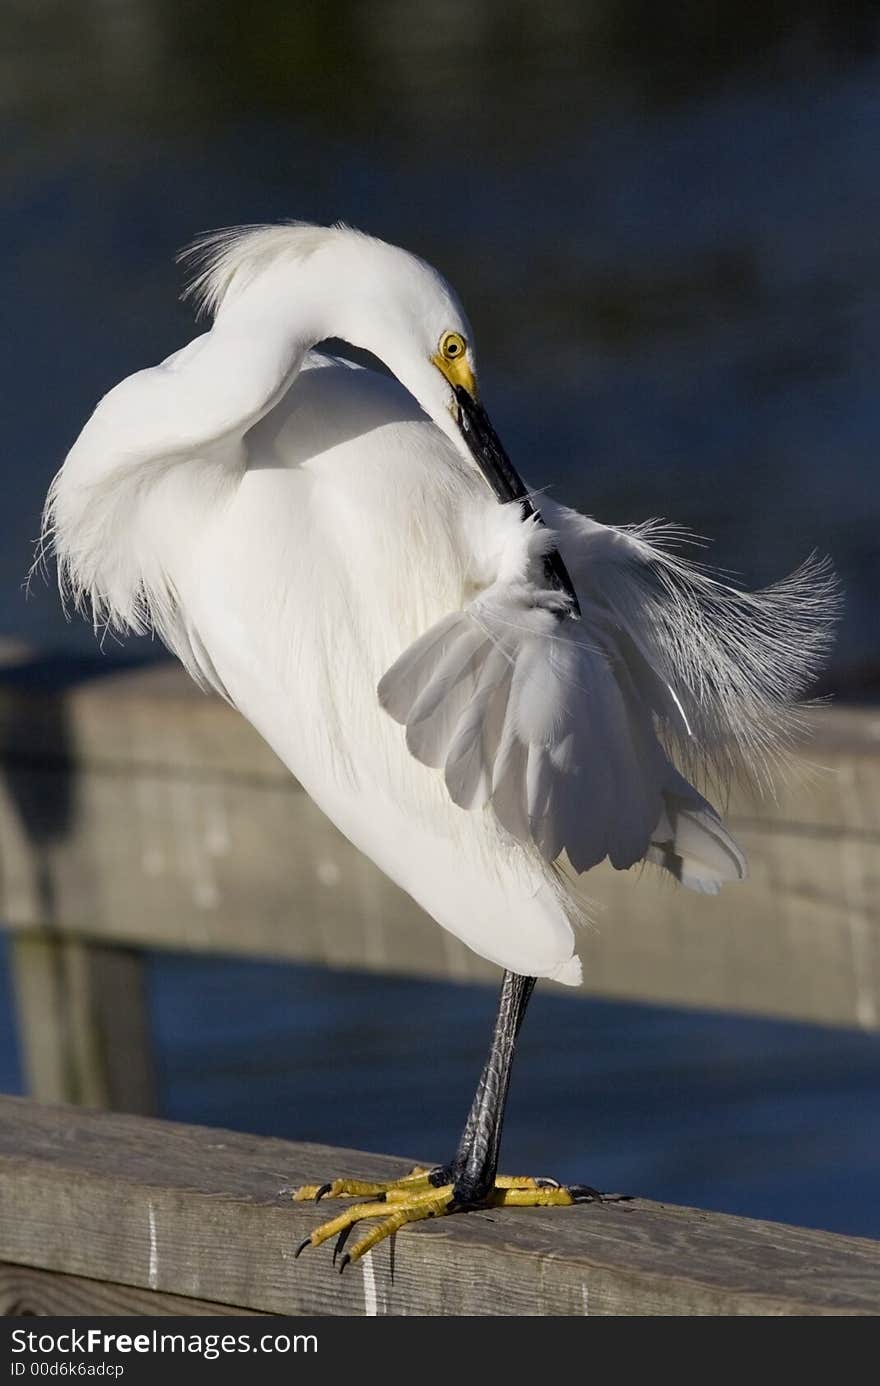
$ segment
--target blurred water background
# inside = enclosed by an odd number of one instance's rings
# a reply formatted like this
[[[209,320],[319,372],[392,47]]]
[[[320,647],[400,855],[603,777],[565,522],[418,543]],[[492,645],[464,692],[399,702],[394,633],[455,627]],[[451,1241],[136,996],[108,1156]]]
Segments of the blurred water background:
[[[824,689],[845,697],[875,696],[880,680],[876,366],[880,341],[880,7],[866,0],[656,5],[647,0],[445,0],[333,0],[6,0],[0,36],[4,456],[0,554],[0,636],[77,657],[94,641],[84,623],[64,624],[54,592],[38,586],[26,603],[22,588],[47,484],[95,400],[122,376],[173,351],[193,330],[173,255],[198,232],[216,226],[281,218],[342,219],[416,250],[445,271],[461,293],[477,332],[485,398],[515,460],[535,483],[606,521],[668,516],[713,539],[712,560],[756,585],[786,572],[815,547],[831,555],[846,587],[846,617]],[[775,1023],[547,996],[536,997],[511,1100],[507,1163],[710,1206],[880,1235],[871,1159],[880,1135],[880,1039]],[[438,1158],[448,1153],[482,1057],[493,1001],[487,991],[252,964],[156,957],[151,971],[166,1115]],[[0,1087],[20,1085],[7,1007],[0,1036]]]

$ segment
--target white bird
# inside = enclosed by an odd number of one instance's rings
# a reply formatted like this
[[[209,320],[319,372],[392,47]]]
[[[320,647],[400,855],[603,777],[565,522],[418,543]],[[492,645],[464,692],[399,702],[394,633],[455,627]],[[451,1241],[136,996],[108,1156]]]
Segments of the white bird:
[[[612,529],[544,499],[539,510],[505,453],[478,398],[473,335],[457,297],[437,271],[409,253],[346,227],[291,224],[215,232],[191,248],[192,294],[213,325],[165,362],[125,379],[99,403],[54,481],[46,504],[43,546],[55,551],[63,593],[90,609],[97,628],[157,632],[199,683],[228,699],[254,725],[336,826],[446,929],[506,971],[492,1048],[456,1155],[450,1163],[385,1186],[338,1180],[298,1193],[367,1196],[305,1239],[314,1245],[367,1215],[381,1218],[341,1263],[346,1264],[407,1221],[490,1203],[569,1203],[598,1196],[588,1188],[497,1177],[498,1149],[514,1044],[535,978],[580,982],[574,927],[581,914],[574,880],[606,857],[618,869],[653,861],[694,890],[712,893],[747,874],[744,856],[714,810],[685,776],[745,772],[764,780],[799,728],[794,703],[821,664],[835,610],[834,578],[815,560],[763,593],[742,593],[679,556],[676,530],[656,524]],[[375,354],[396,379],[315,349],[331,336]]]

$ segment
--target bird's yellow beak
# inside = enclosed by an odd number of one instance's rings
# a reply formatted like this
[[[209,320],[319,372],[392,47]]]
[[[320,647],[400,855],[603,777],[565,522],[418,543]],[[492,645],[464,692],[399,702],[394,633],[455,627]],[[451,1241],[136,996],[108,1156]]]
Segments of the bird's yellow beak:
[[[450,360],[446,359],[440,352],[431,357],[431,361],[441,372],[454,389],[459,388],[464,389],[472,399],[477,400],[477,388],[474,374],[465,354]]]

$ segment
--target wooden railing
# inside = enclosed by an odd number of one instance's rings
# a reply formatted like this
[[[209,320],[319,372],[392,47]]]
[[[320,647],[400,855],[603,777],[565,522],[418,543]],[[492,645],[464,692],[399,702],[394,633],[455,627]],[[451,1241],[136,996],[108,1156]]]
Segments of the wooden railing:
[[[512,1209],[450,1217],[406,1229],[340,1275],[332,1268],[328,1244],[294,1259],[297,1244],[327,1213],[327,1207],[291,1203],[290,1187],[334,1173],[391,1178],[413,1163],[144,1119],[0,1098],[0,1312],[45,1314],[526,1315],[876,1315],[880,1309],[880,1243],[645,1202],[544,1210]]]

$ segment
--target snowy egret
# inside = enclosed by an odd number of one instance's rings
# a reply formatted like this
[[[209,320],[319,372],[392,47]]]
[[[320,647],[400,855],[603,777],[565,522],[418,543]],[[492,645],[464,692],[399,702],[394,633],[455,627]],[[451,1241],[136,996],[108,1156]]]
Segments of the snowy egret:
[[[101,401],[55,478],[47,501],[43,543],[56,554],[62,592],[91,611],[97,627],[157,632],[198,682],[228,699],[250,720],[340,830],[448,930],[505,970],[491,1048],[457,1152],[448,1164],[381,1185],[334,1179],[297,1197],[348,1196],[359,1200],[310,1234],[312,1246],[373,1216],[342,1266],[409,1221],[489,1204],[558,1205],[599,1197],[592,1188],[497,1176],[498,1151],[514,1046],[536,977],[578,984],[576,878],[607,857],[618,870],[653,861],[693,890],[710,893],[746,875],[744,856],[710,804],[689,781],[743,771],[764,780],[797,731],[795,704],[826,650],[835,602],[833,578],[815,559],[763,593],[743,593],[680,556],[677,530],[656,524],[611,529],[543,498],[539,508],[503,450],[479,398],[472,330],[451,287],[421,259],[350,228],[288,224],[216,232],[190,248],[191,292],[213,325],[164,362],[125,379]],[[374,354],[392,378],[315,349],[331,336]]]

